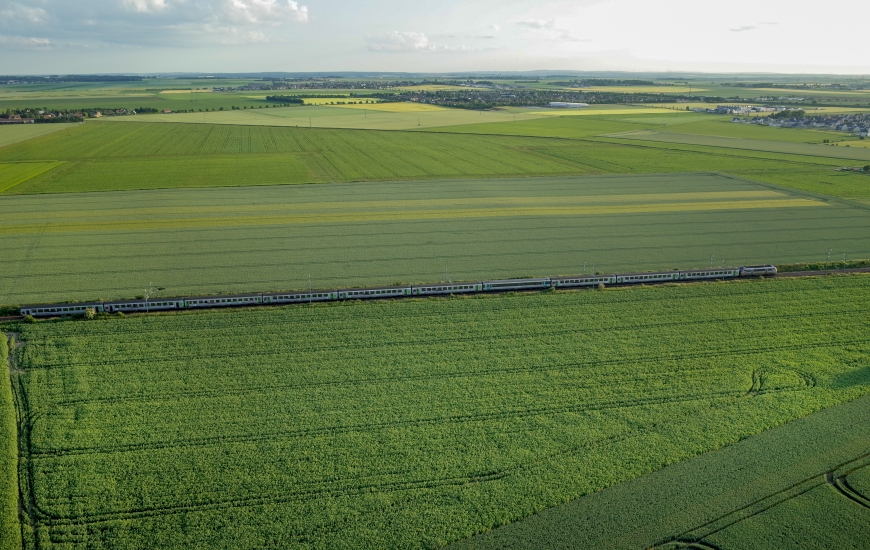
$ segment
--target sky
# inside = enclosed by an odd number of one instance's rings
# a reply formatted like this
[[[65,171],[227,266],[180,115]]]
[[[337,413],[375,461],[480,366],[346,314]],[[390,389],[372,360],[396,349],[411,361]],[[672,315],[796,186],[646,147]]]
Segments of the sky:
[[[730,0],[724,3],[693,0],[575,0],[571,1],[485,0],[442,0],[431,2],[384,0],[351,1],[345,0],[0,0],[0,74],[29,74],[314,71],[447,72],[550,70],[672,72],[753,72],[870,74],[870,38],[866,25],[870,18],[870,0],[829,0],[820,3],[797,0]]]

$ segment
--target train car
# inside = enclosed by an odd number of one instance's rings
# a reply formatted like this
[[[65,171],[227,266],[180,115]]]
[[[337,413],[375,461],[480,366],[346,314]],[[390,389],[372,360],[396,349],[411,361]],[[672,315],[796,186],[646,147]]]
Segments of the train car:
[[[261,294],[248,294],[246,295],[212,296],[202,297],[191,297],[181,299],[182,303],[182,308],[205,308],[228,307],[258,305],[263,303],[263,298]]]
[[[618,276],[614,275],[595,275],[551,278],[551,286],[555,288],[586,287],[593,287],[602,284],[615,284]]]
[[[744,266],[739,269],[739,276],[744,277],[759,276],[776,275],[778,271],[776,267],[772,265],[763,265],[759,266]]]
[[[262,295],[264,304],[306,303],[313,302],[329,301],[338,300],[339,290],[319,290],[319,291],[268,293]]]
[[[551,283],[551,278],[530,278],[526,279],[519,279],[501,280],[485,281],[481,282],[483,291],[499,291],[522,290],[537,290],[549,288]]]
[[[85,315],[87,309],[91,308],[96,312],[104,312],[104,306],[102,302],[90,302],[88,303],[58,304],[51,304],[29,305],[21,306],[20,310],[21,316],[44,317],[52,317],[78,315]]]
[[[109,313],[136,313],[156,311],[173,310],[182,307],[182,302],[179,298],[163,299],[156,298],[147,300],[133,300],[106,302],[104,304],[105,311]]]
[[[680,271],[671,271],[667,272],[640,273],[630,274],[618,274],[616,277],[617,284],[633,284],[654,283],[658,283],[679,280],[680,275]]]
[[[338,299],[343,300],[366,299],[389,298],[395,298],[408,296],[412,295],[412,286],[401,286],[399,287],[363,288],[357,289],[343,289],[338,291]]]
[[[448,283],[421,285],[416,285],[412,286],[412,296],[435,295],[444,295],[462,293],[480,292],[482,289],[482,282],[467,282],[465,283]]]
[[[680,271],[680,280],[699,280],[720,279],[738,277],[740,272],[739,268],[720,268]]]

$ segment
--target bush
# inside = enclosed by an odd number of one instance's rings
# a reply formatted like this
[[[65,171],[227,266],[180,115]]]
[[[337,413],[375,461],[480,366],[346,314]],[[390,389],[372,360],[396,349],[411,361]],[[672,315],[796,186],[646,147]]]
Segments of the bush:
[[[84,318],[88,320],[93,320],[96,316],[96,312],[94,308],[86,308],[85,311]]]
[[[24,318],[24,322],[29,323],[34,323],[35,321],[34,317],[33,316],[28,314]]]

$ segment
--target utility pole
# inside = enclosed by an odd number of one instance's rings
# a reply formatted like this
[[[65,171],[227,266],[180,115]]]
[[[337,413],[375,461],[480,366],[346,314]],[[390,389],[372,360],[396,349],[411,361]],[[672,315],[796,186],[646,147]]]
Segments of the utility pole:
[[[309,274],[309,305],[311,304],[312,300],[312,291],[311,274]]]
[[[714,255],[711,255],[710,263],[709,267],[712,268],[713,261],[714,257]]]
[[[830,262],[830,258],[832,251],[833,250],[829,248],[827,252],[827,256],[825,265],[825,269],[829,269],[828,268]]]

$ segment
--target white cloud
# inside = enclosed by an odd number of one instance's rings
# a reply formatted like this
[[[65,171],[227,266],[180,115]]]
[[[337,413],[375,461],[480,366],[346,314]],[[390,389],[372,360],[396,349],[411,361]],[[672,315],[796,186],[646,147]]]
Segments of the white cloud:
[[[26,23],[42,23],[46,18],[47,14],[45,10],[41,8],[34,8],[15,3],[8,3],[5,8],[0,9],[0,18],[6,21],[10,21]]]
[[[138,13],[156,13],[165,10],[168,6],[166,0],[124,0],[124,4],[128,10]]]
[[[43,49],[52,46],[52,42],[46,38],[34,37],[12,36],[0,35],[0,45],[21,48],[34,48]]]
[[[366,36],[367,48],[372,51],[387,52],[468,52],[479,51],[478,49],[462,45],[456,46],[432,43],[425,33],[391,31],[384,33]]]
[[[518,21],[517,24],[526,27],[533,29],[538,30],[553,28],[555,24],[555,19],[545,20],[535,19],[531,19],[527,20]]]
[[[488,27],[488,28],[495,31],[499,31],[501,29],[500,25],[496,24],[493,24]]]
[[[741,32],[753,30],[755,30],[759,27],[753,26],[740,26],[740,27],[728,29],[731,31],[734,32]]]
[[[368,48],[375,51],[380,51],[403,52],[433,50],[437,47],[430,43],[426,35],[422,33],[410,32],[390,31],[390,32],[374,35],[367,36]]]
[[[249,23],[256,23],[279,24],[284,21],[308,22],[308,7],[299,5],[296,1],[290,0],[228,0],[225,9],[228,15],[234,19]]]

